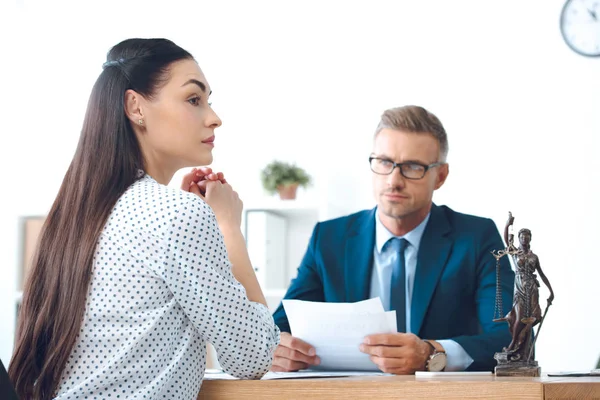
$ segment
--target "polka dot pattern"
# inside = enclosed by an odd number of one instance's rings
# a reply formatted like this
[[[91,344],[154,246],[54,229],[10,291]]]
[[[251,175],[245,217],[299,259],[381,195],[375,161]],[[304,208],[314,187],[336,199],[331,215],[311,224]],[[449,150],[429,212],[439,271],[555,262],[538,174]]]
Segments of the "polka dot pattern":
[[[259,379],[270,369],[274,350],[279,342],[279,332],[266,306],[248,300],[243,286],[234,278],[222,236],[211,208],[196,195],[162,185],[146,175],[130,187],[117,202],[102,232],[94,258],[93,273],[80,332],[59,383],[57,399],[197,399],[206,365],[206,341],[211,342],[217,351],[219,361],[225,372],[243,379]]]

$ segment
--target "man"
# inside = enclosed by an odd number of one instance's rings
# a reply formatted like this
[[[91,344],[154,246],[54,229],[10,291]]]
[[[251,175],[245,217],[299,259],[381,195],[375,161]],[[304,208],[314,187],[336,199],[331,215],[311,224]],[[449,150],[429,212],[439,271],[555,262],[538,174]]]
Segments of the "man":
[[[455,212],[448,207],[432,204],[433,192],[443,185],[450,171],[447,163],[448,143],[446,132],[437,117],[420,106],[406,106],[385,111],[376,130],[372,152],[369,158],[377,207],[345,217],[319,223],[315,227],[297,276],[291,283],[285,298],[324,302],[355,302],[379,296],[386,310],[396,310],[398,333],[367,336],[360,347],[384,373],[411,374],[420,370],[492,370],[496,363],[492,356],[512,341],[506,325],[493,322],[496,296],[496,262],[490,251],[505,248],[494,221]],[[284,308],[280,305],[273,316],[282,333],[281,342],[276,351],[272,370],[289,371],[307,368],[320,362],[311,345],[291,335]],[[505,315],[512,304],[513,272],[504,257],[501,261],[501,290]]]

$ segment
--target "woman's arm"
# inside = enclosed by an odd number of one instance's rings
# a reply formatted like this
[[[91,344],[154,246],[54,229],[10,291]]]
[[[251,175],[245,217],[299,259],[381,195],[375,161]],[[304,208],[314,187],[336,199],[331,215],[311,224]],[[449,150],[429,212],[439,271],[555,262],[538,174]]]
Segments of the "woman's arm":
[[[250,299],[254,295],[247,293],[251,286],[244,287],[233,273],[225,243],[213,210],[205,202],[195,195],[187,194],[173,210],[171,222],[165,231],[164,240],[165,255],[157,272],[165,282],[176,300],[199,333],[216,348],[219,362],[225,372],[239,378],[252,379],[260,378],[270,369],[275,348],[279,343],[279,332],[267,307]],[[242,280],[245,274],[238,274]],[[245,246],[239,246],[245,250]]]
[[[214,202],[210,190],[220,192],[221,196],[229,194],[230,208],[234,209],[239,205],[239,211],[228,210],[229,218],[225,218],[225,222],[218,223],[223,235],[225,246],[232,265],[231,269],[234,276],[245,288],[248,299],[268,306],[257,279],[248,254],[246,243],[240,228],[241,222],[241,202],[238,196],[232,192],[232,188],[228,185],[222,172],[214,173],[210,167],[195,168],[182,178],[181,190],[196,194],[208,204],[223,205],[218,197]],[[219,181],[222,185],[215,185],[210,183]],[[216,217],[217,207],[212,207]],[[239,213],[239,219],[230,217],[237,217]]]
[[[267,303],[251,263],[247,249],[245,240],[240,229],[224,227],[221,229],[224,238],[224,242],[231,264],[231,269],[234,276],[245,288],[248,299],[255,302],[260,303],[267,306]]]

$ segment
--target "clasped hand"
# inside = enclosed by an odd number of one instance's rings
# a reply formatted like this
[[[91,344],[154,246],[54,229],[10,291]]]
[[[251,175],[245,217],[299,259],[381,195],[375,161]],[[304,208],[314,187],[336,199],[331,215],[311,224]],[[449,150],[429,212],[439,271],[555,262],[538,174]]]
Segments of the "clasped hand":
[[[214,173],[211,168],[207,167],[193,168],[189,173],[184,176],[182,180],[181,189],[195,194],[202,198],[212,209],[219,225],[222,230],[230,229],[239,229],[241,225],[241,216],[243,204],[237,193],[226,180],[222,172]]]

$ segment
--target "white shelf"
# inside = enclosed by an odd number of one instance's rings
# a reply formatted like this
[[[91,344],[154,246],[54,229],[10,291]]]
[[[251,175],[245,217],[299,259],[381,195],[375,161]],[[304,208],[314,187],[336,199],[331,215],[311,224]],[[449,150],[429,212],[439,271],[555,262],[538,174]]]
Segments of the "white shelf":
[[[283,298],[285,294],[287,291],[287,289],[268,289],[264,291],[265,298],[266,297],[272,297],[279,298]]]
[[[287,287],[297,274],[297,270],[302,261],[315,226],[318,222],[348,214],[345,210],[328,202],[326,198],[300,198],[293,200],[281,200],[276,196],[263,198],[254,198],[244,202],[244,209],[242,215],[242,231],[249,247],[250,258],[254,266],[258,268],[257,277],[262,288],[270,309],[274,310],[285,295]],[[266,229],[262,217],[253,213],[264,212],[285,218],[285,228],[283,234],[274,228]],[[284,250],[284,261],[279,260],[281,254],[273,249],[280,249]],[[249,222],[253,228],[249,227]]]
[[[299,199],[291,200],[281,200],[276,197],[269,197],[267,198],[254,199],[247,202],[246,203],[244,208],[250,208],[254,209],[258,208],[279,209],[285,210],[288,209],[312,209],[320,207],[317,202],[313,201]]]
[[[314,202],[299,200],[280,200],[276,198],[269,198],[257,201],[251,201],[244,205],[244,212],[257,211],[268,211],[287,217],[303,217],[318,218],[320,209],[321,209],[320,205]]]

